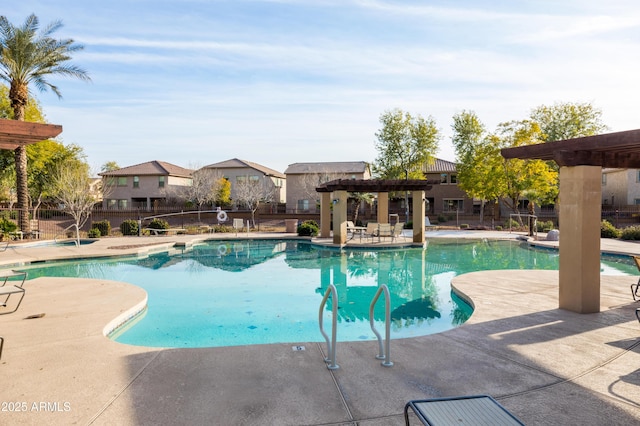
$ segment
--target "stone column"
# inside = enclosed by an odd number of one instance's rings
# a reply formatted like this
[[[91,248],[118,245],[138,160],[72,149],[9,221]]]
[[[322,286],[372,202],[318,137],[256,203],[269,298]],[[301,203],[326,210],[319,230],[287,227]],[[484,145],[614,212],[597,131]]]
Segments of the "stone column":
[[[559,247],[559,308],[579,313],[595,313],[600,311],[600,234],[601,212],[601,176],[602,170],[600,166],[560,167],[559,222],[560,226]]]
[[[330,238],[331,234],[331,193],[327,192],[322,192],[320,199],[320,238]]]
[[[347,202],[348,196],[347,191],[339,190],[334,192],[332,196],[333,210],[333,243],[341,245],[346,244],[347,230],[346,231],[347,211]]]
[[[413,224],[413,243],[424,243],[425,239],[425,202],[423,201],[425,196],[425,192],[421,190],[412,192],[413,208],[413,214],[412,218]]]
[[[386,192],[382,192],[378,194],[377,219],[377,223],[388,223],[389,221],[388,217],[389,209],[389,194]]]

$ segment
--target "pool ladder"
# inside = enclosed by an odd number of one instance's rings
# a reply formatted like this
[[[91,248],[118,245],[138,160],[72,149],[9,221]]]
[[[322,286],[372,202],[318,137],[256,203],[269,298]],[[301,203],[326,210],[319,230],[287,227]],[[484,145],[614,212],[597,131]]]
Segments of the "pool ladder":
[[[383,360],[381,364],[386,367],[394,366],[390,359],[390,294],[387,286],[383,284],[378,289],[370,305],[369,311],[370,325],[372,330],[378,339],[379,347],[379,352],[376,358]],[[327,368],[332,370],[340,368],[336,361],[337,314],[338,308],[337,288],[331,283],[325,292],[319,310],[319,325],[320,331],[326,341],[328,356],[323,360],[328,364]],[[375,329],[374,321],[373,310],[381,294],[385,295],[385,344],[383,345],[382,339],[380,333]],[[324,329],[323,318],[324,308],[330,295],[332,298],[332,336],[330,340]]]

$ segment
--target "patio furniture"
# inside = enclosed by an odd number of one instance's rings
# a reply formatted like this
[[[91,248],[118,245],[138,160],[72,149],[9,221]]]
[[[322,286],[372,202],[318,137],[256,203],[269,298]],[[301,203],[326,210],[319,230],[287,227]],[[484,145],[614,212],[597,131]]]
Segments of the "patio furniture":
[[[408,409],[412,410],[423,424],[432,426],[445,425],[457,425],[492,426],[525,425],[494,399],[487,395],[477,395],[473,396],[466,396],[409,401],[405,406],[404,410],[405,424],[409,425]]]
[[[364,233],[365,238],[372,238],[377,236],[378,234],[379,224],[375,222],[369,222]]]
[[[5,312],[0,310],[0,315],[10,314],[16,311],[20,305],[25,294],[25,290],[23,286],[26,279],[27,273],[18,271],[11,271],[9,272],[0,274],[0,280],[2,280],[2,284],[0,287],[0,297],[6,296],[4,300],[0,305],[2,308],[6,307],[10,297],[14,294],[19,294],[20,297],[15,307],[11,310]],[[1,359],[4,342],[4,337],[0,336],[0,359]],[[17,278],[18,284],[14,285],[7,285],[11,278]]]
[[[640,288],[640,278],[637,283],[633,284],[631,284],[631,288],[632,296],[634,300],[640,300],[640,292],[639,294]],[[636,266],[640,272],[640,256],[633,256]]]
[[[348,239],[352,239],[354,238],[357,233],[360,237],[360,241],[362,241],[363,234],[367,229],[367,228],[360,226],[355,226],[353,221],[347,221],[347,234],[351,233],[351,238]]]
[[[384,238],[388,237],[393,239],[393,231],[391,225],[388,223],[381,223],[380,225],[379,223],[378,233],[378,237],[379,241],[383,238]]]
[[[393,230],[392,241],[395,241],[396,238],[401,237],[404,239],[405,237],[403,233],[404,227],[404,222],[398,222],[394,225]]]

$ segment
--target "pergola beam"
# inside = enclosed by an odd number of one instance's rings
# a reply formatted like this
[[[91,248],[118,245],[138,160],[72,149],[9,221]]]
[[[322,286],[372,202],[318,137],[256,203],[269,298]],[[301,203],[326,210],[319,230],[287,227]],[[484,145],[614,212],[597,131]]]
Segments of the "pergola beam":
[[[56,137],[62,132],[62,126],[60,125],[35,123],[4,119],[0,119],[0,149],[14,150],[20,146],[24,146]]]

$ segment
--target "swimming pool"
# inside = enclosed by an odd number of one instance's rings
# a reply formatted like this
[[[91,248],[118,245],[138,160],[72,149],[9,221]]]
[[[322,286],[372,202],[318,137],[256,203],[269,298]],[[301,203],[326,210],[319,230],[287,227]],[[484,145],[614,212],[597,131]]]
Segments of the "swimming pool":
[[[392,338],[410,337],[441,332],[462,324],[471,314],[471,308],[452,293],[449,283],[454,276],[471,271],[498,269],[558,269],[557,251],[532,249],[516,241],[437,240],[430,242],[427,248],[372,250],[357,249],[344,251],[320,247],[298,240],[219,241],[198,245],[187,251],[173,255],[161,253],[138,259],[85,260],[80,262],[57,262],[28,269],[30,279],[40,276],[57,276],[99,278],[128,282],[143,287],[149,294],[148,308],[144,315],[111,337],[122,343],[156,347],[203,347],[271,343],[323,341],[317,322],[319,304],[329,284],[336,285],[338,293],[338,341],[371,340],[375,338],[369,326],[369,304],[380,284],[386,284],[391,291]],[[636,268],[626,258],[603,258],[602,268],[610,273],[632,274]],[[374,311],[377,329],[383,330],[384,303],[380,301]],[[324,314],[327,326],[331,316],[331,302]]]

